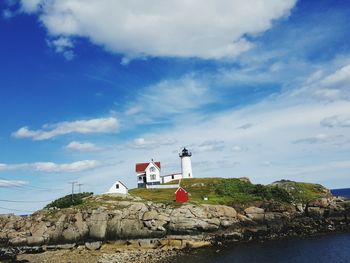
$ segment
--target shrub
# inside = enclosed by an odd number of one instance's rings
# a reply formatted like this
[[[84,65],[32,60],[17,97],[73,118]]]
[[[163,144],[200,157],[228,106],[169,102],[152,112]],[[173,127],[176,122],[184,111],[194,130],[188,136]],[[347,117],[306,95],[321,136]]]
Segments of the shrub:
[[[60,208],[66,208],[84,203],[82,199],[89,196],[91,196],[94,194],[91,192],[85,192],[83,193],[73,194],[73,199],[71,194],[58,199],[48,204],[45,208],[49,208],[53,207]]]
[[[290,194],[285,190],[281,188],[273,186],[265,186],[261,184],[256,184],[256,185],[236,179],[227,179],[220,183],[216,185],[215,190],[216,194],[223,196],[227,196],[232,198],[236,201],[249,200],[272,200],[280,202],[290,203],[292,200]]]

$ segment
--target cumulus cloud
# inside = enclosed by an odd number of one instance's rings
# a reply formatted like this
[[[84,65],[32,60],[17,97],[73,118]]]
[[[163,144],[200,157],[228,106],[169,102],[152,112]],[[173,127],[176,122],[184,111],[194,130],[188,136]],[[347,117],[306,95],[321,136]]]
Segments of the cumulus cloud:
[[[73,50],[72,49],[74,46],[72,40],[66,37],[59,37],[59,38],[51,40],[47,40],[48,45],[54,49],[56,53],[62,53],[65,58],[68,61],[73,59],[75,55]]]
[[[119,124],[116,118],[111,117],[109,118],[102,118],[86,120],[80,120],[69,122],[62,122],[54,124],[47,124],[42,127],[42,129],[36,130],[31,130],[27,127],[23,127],[18,130],[11,135],[16,138],[30,138],[34,140],[45,140],[72,133],[90,134],[91,133],[112,133],[117,131]]]
[[[85,152],[96,151],[100,149],[100,148],[95,145],[95,144],[87,142],[83,142],[73,141],[66,145],[66,149],[70,150],[71,151]]]
[[[13,164],[0,164],[0,167],[2,167],[2,170],[21,170],[32,171],[52,173],[55,172],[78,172],[93,169],[97,167],[101,164],[99,161],[93,160],[81,160],[83,161],[78,161],[76,162],[59,164],[52,162],[37,162],[33,163]]]
[[[29,13],[30,13],[34,12],[38,10],[40,6],[40,3],[44,1],[41,0],[24,0],[26,1],[21,1],[21,7],[22,11]]]
[[[22,10],[28,13],[37,13],[40,20],[47,29],[50,35],[56,37],[86,37],[93,43],[99,45],[112,52],[125,54],[124,64],[129,62],[130,58],[149,56],[184,57],[194,57],[210,59],[232,58],[251,48],[253,44],[246,38],[247,35],[254,36],[271,28],[274,21],[289,15],[297,0],[271,0],[267,1],[261,0],[210,0],[205,2],[198,0],[189,1],[185,0],[171,0],[167,1],[153,0],[145,2],[139,2],[116,0],[53,0],[49,1],[41,0],[21,0]]]
[[[13,187],[17,187],[22,186],[27,184],[27,182],[19,180],[8,180],[0,179],[0,187],[9,188]]]

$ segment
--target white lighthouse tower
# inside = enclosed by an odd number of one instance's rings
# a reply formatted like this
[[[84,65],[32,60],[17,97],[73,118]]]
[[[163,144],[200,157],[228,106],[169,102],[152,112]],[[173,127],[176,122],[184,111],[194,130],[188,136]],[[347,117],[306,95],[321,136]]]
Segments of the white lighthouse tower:
[[[191,163],[191,159],[192,153],[190,152],[185,148],[183,148],[182,153],[179,154],[179,156],[181,159],[182,174],[182,178],[193,178],[192,167]]]

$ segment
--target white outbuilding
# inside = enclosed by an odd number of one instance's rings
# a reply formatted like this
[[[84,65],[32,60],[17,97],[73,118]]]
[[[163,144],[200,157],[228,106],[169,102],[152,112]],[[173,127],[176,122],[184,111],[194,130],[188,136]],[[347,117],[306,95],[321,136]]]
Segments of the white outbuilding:
[[[108,194],[128,194],[128,190],[127,186],[126,186],[120,181],[116,181],[109,190],[109,191],[105,193]]]

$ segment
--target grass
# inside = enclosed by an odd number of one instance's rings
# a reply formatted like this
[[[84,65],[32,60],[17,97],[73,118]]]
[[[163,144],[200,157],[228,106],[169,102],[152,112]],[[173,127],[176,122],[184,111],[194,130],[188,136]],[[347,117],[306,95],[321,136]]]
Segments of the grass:
[[[181,185],[190,195],[190,202],[197,204],[222,204],[226,205],[243,204],[258,202],[273,202],[289,204],[293,202],[307,202],[318,198],[323,197],[327,194],[327,190],[320,185],[307,183],[303,183],[289,182],[278,185],[256,185],[246,181],[235,178],[192,178],[182,180]],[[168,204],[175,204],[175,189],[152,189],[138,188],[128,191],[131,195],[140,197],[147,201],[160,202]],[[175,180],[167,184],[177,184],[179,180]],[[203,200],[206,195],[209,200]]]
[[[193,178],[181,180],[181,185],[189,194],[190,203],[197,204],[214,204],[229,205],[235,207],[241,207],[258,204],[262,202],[266,204],[276,203],[290,205],[288,204],[299,202],[305,203],[321,197],[326,197],[330,194],[328,190],[322,186],[317,184],[303,183],[287,181],[281,181],[268,185],[253,184],[245,180],[234,178]],[[137,188],[128,191],[131,196],[121,197],[123,196],[103,195],[93,196],[91,192],[75,196],[73,205],[71,202],[71,196],[67,196],[59,199],[48,205],[47,208],[52,207],[58,207],[63,208],[72,207],[80,209],[94,209],[102,206],[108,209],[119,209],[122,201],[134,200],[133,197],[140,197],[139,202],[149,201],[167,204],[180,207],[181,203],[175,203],[175,193],[176,189],[153,189]],[[48,216],[53,217],[57,216],[57,211],[50,211]],[[175,180],[167,184],[178,184],[178,180]],[[203,199],[208,196],[208,200]]]
[[[244,187],[248,188],[254,185],[250,183],[241,181],[240,179],[209,178],[193,178],[189,179],[183,179],[181,182],[181,186],[190,194],[189,198],[191,203],[200,204],[221,204],[230,205],[233,203],[247,203],[262,200],[262,198],[257,195],[251,194],[244,191]],[[130,194],[134,196],[138,196],[146,200],[171,204],[175,202],[175,194],[176,189],[153,189],[137,188],[129,191]],[[233,186],[229,194],[219,192],[218,189],[229,183]],[[179,180],[175,180],[167,184],[177,184]],[[209,200],[204,200],[205,195]]]
[[[279,186],[283,188],[290,193],[293,198],[294,201],[297,202],[306,203],[316,199],[324,197],[328,197],[331,193],[325,188],[321,185],[301,182],[285,181],[279,181],[283,183],[283,184]],[[276,183],[279,184],[279,182]]]

